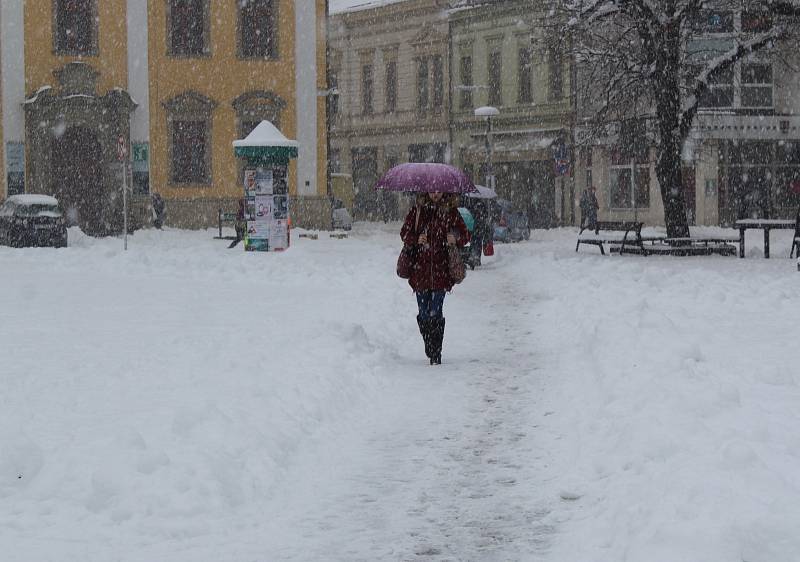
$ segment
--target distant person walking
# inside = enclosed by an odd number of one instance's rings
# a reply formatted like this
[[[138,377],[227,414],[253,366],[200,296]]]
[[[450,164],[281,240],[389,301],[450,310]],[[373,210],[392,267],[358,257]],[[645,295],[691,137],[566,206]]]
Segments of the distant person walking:
[[[481,257],[485,246],[492,240],[493,232],[493,228],[488,207],[485,200],[475,199],[471,204],[469,209],[474,218],[474,227],[470,241],[470,262],[472,267],[476,267],[481,265]]]
[[[581,229],[587,228],[591,229],[595,228],[597,221],[597,213],[599,206],[596,195],[596,186],[591,186],[582,192],[580,201],[581,217]]]
[[[165,220],[165,202],[159,193],[153,193],[151,201],[153,212],[153,224],[157,229],[161,229]]]
[[[401,230],[401,237],[404,243],[415,247],[415,264],[409,283],[416,295],[418,310],[417,322],[425,345],[425,351],[431,365],[441,364],[441,358],[445,321],[443,314],[443,303],[446,292],[451,290],[454,284],[450,274],[448,254],[448,246],[464,246],[469,240],[469,234],[462,218],[457,209],[458,201],[457,196],[435,192],[418,195],[415,206],[409,211]]]

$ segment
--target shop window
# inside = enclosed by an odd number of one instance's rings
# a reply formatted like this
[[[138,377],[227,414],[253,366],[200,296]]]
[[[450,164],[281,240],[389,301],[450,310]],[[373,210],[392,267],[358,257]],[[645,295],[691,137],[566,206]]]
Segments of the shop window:
[[[239,32],[239,55],[244,58],[278,58],[277,40],[278,34],[276,7],[274,0],[239,0],[238,4]]]
[[[610,207],[618,209],[628,209],[632,208],[641,209],[649,208],[649,193],[650,173],[649,166],[631,164],[627,166],[612,166],[610,173],[611,178],[610,193]]]
[[[209,13],[209,0],[169,0],[168,21],[168,38],[169,54],[175,56],[201,56],[206,55],[210,52],[209,41],[210,34]]]
[[[55,50],[57,54],[68,55],[95,55],[97,51],[97,24],[95,0],[55,0],[54,13],[55,41]]]

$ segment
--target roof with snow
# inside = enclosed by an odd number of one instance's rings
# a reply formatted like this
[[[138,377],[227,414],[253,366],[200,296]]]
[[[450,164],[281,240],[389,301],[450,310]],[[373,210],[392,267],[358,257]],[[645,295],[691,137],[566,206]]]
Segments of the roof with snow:
[[[363,10],[381,7],[387,5],[397,3],[404,0],[330,0],[329,7],[329,13],[333,14]]]
[[[59,201],[55,197],[39,194],[18,194],[7,197],[6,201],[24,205],[46,205],[57,206]]]
[[[248,147],[298,147],[297,141],[288,139],[269,121],[263,120],[245,139],[237,140],[232,143],[235,148]]]

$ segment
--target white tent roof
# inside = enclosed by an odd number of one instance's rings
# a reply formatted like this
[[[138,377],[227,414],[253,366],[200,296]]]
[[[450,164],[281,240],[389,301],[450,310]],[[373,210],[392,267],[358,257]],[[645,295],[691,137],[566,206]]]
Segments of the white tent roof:
[[[298,147],[297,141],[288,139],[269,121],[264,120],[244,139],[233,141],[233,147]]]

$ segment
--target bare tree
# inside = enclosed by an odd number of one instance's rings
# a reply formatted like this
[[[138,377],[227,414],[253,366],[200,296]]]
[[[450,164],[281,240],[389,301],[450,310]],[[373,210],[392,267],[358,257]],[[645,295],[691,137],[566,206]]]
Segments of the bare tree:
[[[770,51],[772,56],[780,56],[780,46],[792,39],[800,8],[796,0],[780,1],[760,0],[749,2],[722,0],[713,3],[700,0],[566,0],[553,6],[550,23],[558,33],[553,34],[561,43],[561,48],[570,48],[578,75],[576,82],[576,102],[586,118],[586,130],[593,136],[609,134],[609,125],[640,117],[647,117],[656,145],[656,173],[665,209],[665,221],[668,237],[688,237],[689,231],[682,183],[681,154],[700,107],[714,102],[715,86],[739,60],[759,51]]]

